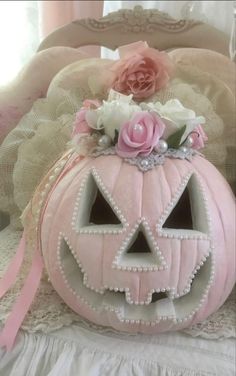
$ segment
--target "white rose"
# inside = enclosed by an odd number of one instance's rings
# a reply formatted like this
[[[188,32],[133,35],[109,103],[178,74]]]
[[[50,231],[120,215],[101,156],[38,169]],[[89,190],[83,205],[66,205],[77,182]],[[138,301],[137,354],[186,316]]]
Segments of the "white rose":
[[[119,131],[121,126],[126,122],[129,121],[134,113],[140,111],[140,110],[139,106],[135,105],[131,105],[127,103],[112,101],[113,102],[108,102],[104,103],[103,107],[102,107],[98,122],[99,124],[103,124],[105,132],[108,135],[113,139],[115,135],[115,130]]]
[[[122,124],[127,121],[131,119],[132,115],[136,112],[141,110],[140,107],[132,102],[132,95],[126,96],[111,90],[108,97],[108,101],[103,101],[103,105],[99,108],[95,110],[88,110],[86,114],[86,120],[91,127],[95,129],[104,129],[105,133],[114,139],[115,135],[115,130],[119,131]]]
[[[167,138],[185,125],[186,125],[186,130],[182,136],[181,141],[182,143],[190,132],[191,133],[196,126],[200,124],[205,124],[205,118],[201,116],[197,117],[194,111],[190,109],[184,107],[180,101],[176,99],[172,99],[168,101],[163,105],[159,102],[153,103],[144,103],[140,104],[141,108],[157,112],[161,117],[165,123],[166,127],[163,136],[164,139],[168,139]]]

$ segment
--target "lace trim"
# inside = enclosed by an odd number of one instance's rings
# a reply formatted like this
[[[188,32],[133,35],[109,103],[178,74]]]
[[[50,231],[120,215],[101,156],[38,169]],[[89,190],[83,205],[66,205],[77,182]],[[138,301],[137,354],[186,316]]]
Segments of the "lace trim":
[[[138,156],[134,158],[124,158],[124,161],[132,165],[136,165],[139,169],[140,170],[144,172],[150,170],[155,167],[155,166],[164,164],[165,160],[166,157],[171,158],[186,159],[190,162],[192,160],[193,156],[197,154],[200,155],[200,153],[195,150],[188,148],[183,148],[181,149],[169,149],[163,154],[152,153],[148,156],[146,157]],[[97,157],[101,155],[115,155],[116,153],[115,149],[116,148],[112,147],[104,150],[96,151],[97,152],[91,154],[92,157]]]
[[[208,319],[189,328],[184,330],[185,333],[190,335],[193,337],[198,337],[200,336],[207,339],[216,339],[225,338],[236,337],[236,290],[234,289],[222,307],[218,311],[211,315]]]
[[[98,326],[87,321],[71,310],[61,299],[57,294],[48,279],[45,271],[35,300],[22,326],[23,329],[31,333],[39,331],[46,333],[51,332],[55,330],[75,323],[82,327],[95,329],[101,333],[113,333],[127,335],[127,333],[122,333],[110,328]],[[203,322],[183,331],[189,335],[195,337],[199,337],[213,339],[236,337],[235,325],[236,323],[236,307],[235,292],[233,292],[223,306],[215,313]],[[14,253],[21,236],[21,232],[12,230],[10,226],[0,232],[0,277],[2,276],[6,267],[9,263]],[[7,317],[15,300],[18,295],[28,271],[31,260],[31,254],[27,249],[26,256],[20,277],[16,284],[5,297],[1,300],[0,313],[0,321],[3,325]]]

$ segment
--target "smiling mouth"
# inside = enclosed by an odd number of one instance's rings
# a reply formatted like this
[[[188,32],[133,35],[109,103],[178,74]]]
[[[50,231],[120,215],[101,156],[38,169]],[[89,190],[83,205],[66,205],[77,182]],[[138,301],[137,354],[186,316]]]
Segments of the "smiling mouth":
[[[190,291],[186,294],[178,298],[171,298],[168,293],[153,293],[150,303],[144,305],[138,304],[131,304],[127,302],[125,292],[105,290],[101,292],[97,292],[84,285],[84,274],[73,255],[71,250],[66,241],[62,238],[58,260],[60,266],[66,279],[68,284],[73,291],[74,295],[81,299],[93,309],[101,313],[105,311],[115,312],[121,322],[131,323],[139,323],[148,324],[160,322],[162,320],[170,320],[176,322],[181,322],[190,319],[200,309],[207,297],[207,293],[211,284],[211,277],[213,270],[212,254],[210,253],[203,264],[198,271],[193,280],[191,286]]]

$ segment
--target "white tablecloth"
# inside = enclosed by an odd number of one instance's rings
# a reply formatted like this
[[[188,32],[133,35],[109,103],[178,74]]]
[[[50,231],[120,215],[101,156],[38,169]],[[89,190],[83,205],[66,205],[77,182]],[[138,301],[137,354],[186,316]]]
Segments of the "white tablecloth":
[[[194,338],[185,334],[179,333],[164,334],[152,336],[145,335],[129,336],[120,335],[113,333],[99,333],[94,329],[87,329],[74,324],[69,327],[64,328],[49,334],[29,334],[23,331],[18,337],[16,345],[12,351],[8,353],[0,349],[0,376],[7,376],[197,376],[213,375],[222,376],[235,376],[235,343],[233,339],[215,340],[208,340],[201,338]]]

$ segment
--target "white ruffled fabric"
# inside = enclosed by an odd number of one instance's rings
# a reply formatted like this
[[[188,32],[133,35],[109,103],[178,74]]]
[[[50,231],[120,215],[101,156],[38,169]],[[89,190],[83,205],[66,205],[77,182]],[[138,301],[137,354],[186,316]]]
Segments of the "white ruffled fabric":
[[[132,376],[235,376],[235,345],[233,339],[226,339],[222,341],[213,341],[192,338],[180,333],[164,334],[152,336],[147,335],[127,336],[121,336],[110,333],[98,333],[94,330],[73,326],[68,327],[47,335],[43,334],[31,334],[21,333],[12,352],[7,353],[0,349],[0,375],[11,376]]]

